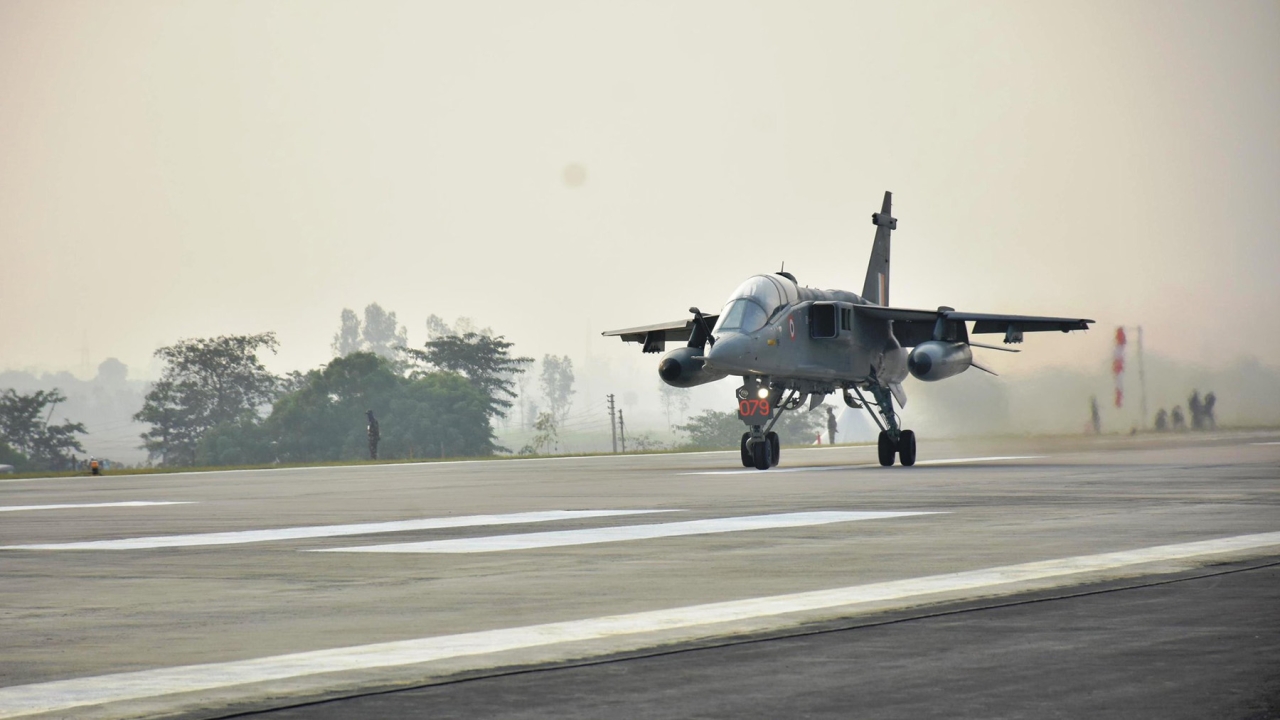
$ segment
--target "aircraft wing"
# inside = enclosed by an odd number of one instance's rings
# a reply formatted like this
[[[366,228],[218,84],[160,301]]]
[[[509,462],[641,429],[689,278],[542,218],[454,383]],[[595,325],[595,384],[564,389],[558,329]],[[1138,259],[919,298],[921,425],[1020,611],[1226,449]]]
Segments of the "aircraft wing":
[[[643,344],[643,353],[663,352],[666,341],[686,343],[691,337],[695,323],[694,319],[690,319],[603,332],[605,337],[620,337],[625,342],[634,342]],[[720,316],[716,315],[703,315],[708,327],[713,327]]]
[[[904,345],[914,345],[931,338],[937,321],[941,318],[949,325],[970,322],[974,323],[971,332],[975,334],[1004,333],[1006,343],[1019,343],[1023,332],[1087,330],[1093,320],[1076,318],[959,312],[945,307],[934,310],[925,310],[885,307],[873,305],[855,305],[854,309],[857,314],[870,318],[895,321],[895,334]]]

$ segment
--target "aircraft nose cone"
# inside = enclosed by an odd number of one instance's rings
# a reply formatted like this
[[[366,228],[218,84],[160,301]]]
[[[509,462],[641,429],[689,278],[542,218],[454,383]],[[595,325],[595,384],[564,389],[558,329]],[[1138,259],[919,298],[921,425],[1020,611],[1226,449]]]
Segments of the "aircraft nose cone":
[[[706,355],[706,366],[719,371],[731,371],[740,369],[749,358],[747,356],[750,351],[750,339],[737,333],[722,334],[709,349]]]

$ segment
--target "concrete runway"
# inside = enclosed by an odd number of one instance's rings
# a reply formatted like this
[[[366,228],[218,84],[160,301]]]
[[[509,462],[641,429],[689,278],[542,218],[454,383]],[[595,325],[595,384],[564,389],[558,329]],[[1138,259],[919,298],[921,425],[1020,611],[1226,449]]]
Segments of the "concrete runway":
[[[215,716],[531,667],[1089,584],[1140,583],[1160,573],[1200,573],[1220,562],[1258,565],[1280,556],[1280,432],[1137,438],[921,441],[921,464],[914,468],[879,468],[872,447],[784,450],[781,467],[766,472],[744,471],[734,453],[375,466],[0,482],[0,717]],[[1231,647],[1248,635],[1247,608],[1274,608],[1276,572],[1242,573],[1247,615],[1214,651],[1222,657],[1256,658],[1255,647]],[[1146,616],[1152,647],[1180,636],[1167,632],[1220,600],[1170,589],[1170,611]],[[730,656],[710,660],[770,697],[768,679],[795,657],[827,649],[736,665]],[[475,715],[572,715],[571,708],[533,702],[522,691],[495,693],[511,705],[476,707]],[[1063,621],[1045,603],[1028,606],[1017,625],[1039,644]],[[860,649],[858,664],[924,662],[890,642]],[[894,694],[894,677],[861,688],[878,694],[868,708],[922,707]],[[978,613],[955,617],[972,642],[997,638]],[[1108,691],[1139,684],[1120,665],[1098,674]],[[805,686],[805,696],[838,695],[839,677]],[[1132,610],[1091,605],[1096,628]],[[1276,648],[1276,623],[1256,626],[1264,647]],[[806,713],[840,715],[838,703],[806,705]],[[655,709],[651,716],[716,714],[700,704],[694,712]],[[1274,665],[1254,667],[1262,694]],[[1008,672],[1026,658],[1007,652]],[[709,677],[705,692],[729,691]]]

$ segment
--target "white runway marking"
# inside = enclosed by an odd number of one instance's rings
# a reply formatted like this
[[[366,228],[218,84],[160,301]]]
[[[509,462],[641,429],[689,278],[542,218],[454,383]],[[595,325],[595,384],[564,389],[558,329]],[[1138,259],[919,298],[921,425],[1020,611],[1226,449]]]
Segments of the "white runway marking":
[[[477,553],[544,548],[766,529],[798,527],[864,520],[936,514],[931,512],[854,512],[820,511],[710,519],[680,522],[531,533],[484,537],[323,549],[311,552],[424,553]]]
[[[147,670],[0,688],[0,719],[88,706],[335,672],[399,666],[572,642],[613,638],[674,629],[707,627],[699,636],[716,636],[716,624],[905,599],[947,592],[981,590],[1013,583],[1121,568],[1152,562],[1176,560],[1280,545],[1280,531],[1037,562],[818,591],[739,600],[538,625],[346,647],[227,662]]]
[[[1280,445],[1280,441],[1273,441],[1269,442],[1260,442],[1252,443],[1253,445],[1264,446],[1269,446]]]
[[[749,469],[715,470],[677,473],[682,476],[705,475],[731,475],[768,473],[772,474],[783,473],[814,472],[834,471],[881,467],[878,462],[851,465],[775,468],[765,471],[760,471],[753,468]],[[917,461],[916,465],[936,465],[1002,461],[1036,459],[1047,457],[1042,455],[1035,456],[997,456],[928,460]]]
[[[195,504],[195,501],[124,501],[118,502],[71,504],[32,505],[28,506],[0,506],[0,512],[36,511],[66,509],[93,508],[134,507],[160,506],[190,504]]]
[[[540,511],[499,515],[482,515],[432,518],[384,522],[209,533],[46,544],[0,546],[0,550],[128,550],[219,545],[422,530],[542,522],[586,518],[621,516],[652,513],[679,512],[674,510],[645,510],[632,510]]]

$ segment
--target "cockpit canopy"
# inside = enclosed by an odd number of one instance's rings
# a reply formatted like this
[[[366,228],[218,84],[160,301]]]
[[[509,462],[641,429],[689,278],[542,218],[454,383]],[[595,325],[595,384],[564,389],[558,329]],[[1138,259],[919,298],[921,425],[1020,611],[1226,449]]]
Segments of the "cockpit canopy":
[[[729,331],[744,333],[754,332],[764,327],[770,317],[779,309],[783,307],[794,293],[794,289],[786,287],[786,280],[766,275],[759,275],[750,278],[740,285],[731,296],[721,313],[713,334]]]

